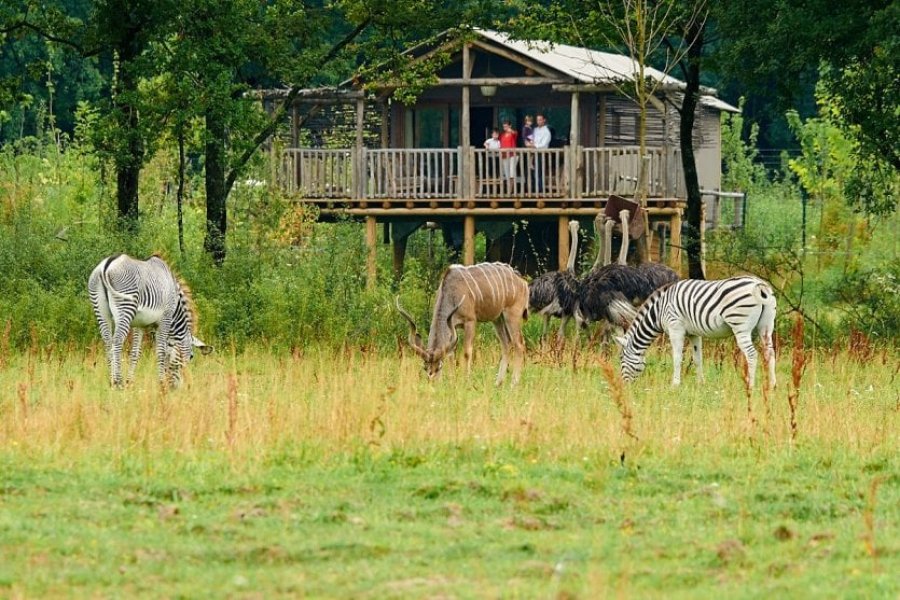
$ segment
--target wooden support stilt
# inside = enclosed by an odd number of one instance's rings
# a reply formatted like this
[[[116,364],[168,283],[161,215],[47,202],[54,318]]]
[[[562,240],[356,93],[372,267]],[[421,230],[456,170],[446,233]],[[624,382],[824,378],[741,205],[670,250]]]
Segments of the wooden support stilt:
[[[367,256],[367,288],[371,290],[375,287],[377,271],[376,253],[377,249],[377,222],[375,217],[370,216],[366,218],[366,234]]]
[[[463,259],[465,265],[471,265],[475,263],[475,217],[470,215],[465,217],[464,218],[464,224]]]
[[[558,270],[564,271],[567,267],[570,239],[569,241],[569,220],[568,216],[563,215],[558,217]]]
[[[393,262],[394,281],[399,282],[402,276],[405,256],[408,238],[405,237],[401,239],[392,238]]]

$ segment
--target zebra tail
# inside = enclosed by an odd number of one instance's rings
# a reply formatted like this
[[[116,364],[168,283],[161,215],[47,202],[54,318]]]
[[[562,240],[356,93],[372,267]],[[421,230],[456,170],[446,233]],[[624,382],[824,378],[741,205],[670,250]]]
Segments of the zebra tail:
[[[776,299],[773,290],[767,283],[760,281],[753,287],[753,293],[756,300],[761,304],[765,306],[772,307],[776,307]]]

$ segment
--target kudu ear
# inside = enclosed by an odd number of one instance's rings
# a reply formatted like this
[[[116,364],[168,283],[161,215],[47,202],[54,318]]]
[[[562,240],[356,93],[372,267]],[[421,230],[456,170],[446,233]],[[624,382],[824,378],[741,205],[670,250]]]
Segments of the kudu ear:
[[[452,330],[452,319],[455,314],[465,301],[467,296],[464,294],[459,302],[455,306],[452,311],[448,314],[447,320],[447,324]]]

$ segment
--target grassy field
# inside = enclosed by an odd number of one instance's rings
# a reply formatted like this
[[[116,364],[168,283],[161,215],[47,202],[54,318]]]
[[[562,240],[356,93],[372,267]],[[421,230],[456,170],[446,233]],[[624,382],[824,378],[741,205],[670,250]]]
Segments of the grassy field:
[[[749,403],[733,361],[733,342],[708,345],[705,386],[688,373],[681,389],[670,389],[671,359],[661,350],[651,354],[647,374],[618,397],[603,376],[596,354],[531,355],[518,388],[495,388],[496,342],[483,344],[470,380],[451,364],[441,382],[427,383],[414,357],[385,353],[316,351],[277,356],[261,348],[234,356],[226,349],[192,363],[184,389],[169,394],[158,391],[151,357],[144,356],[136,383],[122,392],[108,389],[106,366],[98,350],[2,355],[0,391],[0,597],[333,597],[378,598],[817,597],[897,598],[900,593],[900,377],[896,352],[812,354],[799,388],[794,435],[790,423],[791,356],[779,358],[779,390],[768,395],[757,390]]]

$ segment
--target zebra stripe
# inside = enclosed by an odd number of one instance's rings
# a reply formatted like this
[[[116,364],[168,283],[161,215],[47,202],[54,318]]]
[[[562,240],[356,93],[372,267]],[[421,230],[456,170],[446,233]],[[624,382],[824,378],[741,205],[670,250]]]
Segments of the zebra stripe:
[[[186,290],[165,262],[156,255],[142,262],[125,255],[115,255],[105,258],[89,276],[88,289],[93,309],[107,353],[111,382],[115,386],[122,386],[121,354],[125,339],[130,329],[134,332],[129,358],[128,382],[133,379],[136,364],[140,354],[143,329],[157,327],[156,346],[159,379],[175,387],[180,383],[183,363],[192,357],[194,346],[209,350],[204,343],[193,335],[194,321]]]
[[[717,338],[733,334],[747,361],[747,385],[753,387],[758,354],[752,340],[753,330],[758,333],[762,341],[771,387],[775,386],[775,358],[772,340],[776,309],[776,301],[772,288],[765,282],[750,275],[720,280],[682,280],[659,290],[649,297],[639,310],[625,337],[619,340],[623,347],[622,360],[622,376],[627,381],[632,381],[644,370],[646,350],[659,335],[666,333],[670,339],[673,357],[673,385],[680,385],[680,373],[685,336],[690,338],[699,379],[703,381],[702,362],[702,337]]]

